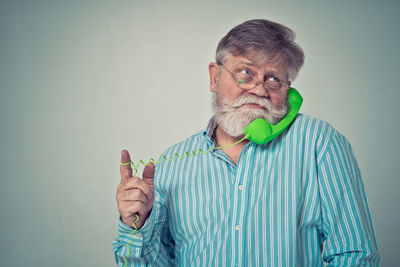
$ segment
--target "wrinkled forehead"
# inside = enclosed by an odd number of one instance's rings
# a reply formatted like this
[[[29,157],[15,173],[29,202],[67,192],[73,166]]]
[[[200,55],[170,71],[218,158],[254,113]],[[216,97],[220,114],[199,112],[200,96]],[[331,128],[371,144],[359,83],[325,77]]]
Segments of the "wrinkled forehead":
[[[281,65],[281,67],[287,68],[288,64],[287,65],[287,60],[286,58],[281,51],[272,51],[268,52],[261,50],[263,49],[252,48],[248,48],[246,49],[232,49],[229,51],[232,56],[237,57],[243,57],[250,61],[253,64],[259,67],[268,64]],[[227,59],[228,60],[229,56]]]
[[[260,50],[250,50],[243,54],[235,53],[231,53],[231,55],[227,57],[226,61],[242,62],[247,62],[256,67],[257,68],[261,68],[267,66],[271,66],[275,69],[286,73],[288,65],[286,58],[281,53],[277,52],[270,53],[266,53]]]

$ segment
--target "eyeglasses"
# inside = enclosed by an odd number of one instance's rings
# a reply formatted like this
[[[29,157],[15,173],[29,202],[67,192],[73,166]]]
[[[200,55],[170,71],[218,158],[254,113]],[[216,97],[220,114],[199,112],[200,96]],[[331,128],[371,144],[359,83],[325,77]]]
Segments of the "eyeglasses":
[[[264,88],[269,90],[276,91],[282,88],[282,85],[289,87],[289,84],[284,83],[279,81],[279,79],[271,75],[264,78],[264,80],[257,80],[257,79],[250,69],[246,68],[239,68],[233,72],[227,68],[222,64],[220,64],[222,67],[228,71],[236,82],[238,86],[239,87],[245,90],[249,90],[254,88],[258,86],[261,82],[264,86]]]

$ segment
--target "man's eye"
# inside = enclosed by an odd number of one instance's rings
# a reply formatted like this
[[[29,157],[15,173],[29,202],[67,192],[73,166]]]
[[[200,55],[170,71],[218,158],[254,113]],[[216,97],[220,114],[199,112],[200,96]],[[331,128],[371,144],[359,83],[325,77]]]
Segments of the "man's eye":
[[[250,70],[246,69],[241,69],[243,70],[240,70],[239,74],[246,76],[251,76],[251,74],[252,74]]]
[[[273,76],[270,76],[266,78],[266,82],[279,82],[281,81],[277,78]]]

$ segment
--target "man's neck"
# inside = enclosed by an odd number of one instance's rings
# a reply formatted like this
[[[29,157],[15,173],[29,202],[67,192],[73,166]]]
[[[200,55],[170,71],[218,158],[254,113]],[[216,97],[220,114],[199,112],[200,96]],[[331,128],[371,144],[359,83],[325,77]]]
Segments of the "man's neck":
[[[224,146],[232,144],[240,140],[244,136],[236,137],[231,136],[224,131],[218,126],[215,133],[215,141],[218,147],[219,146]],[[240,154],[244,147],[249,141],[247,139],[234,146],[222,149],[232,160],[235,164],[236,166],[239,159]]]

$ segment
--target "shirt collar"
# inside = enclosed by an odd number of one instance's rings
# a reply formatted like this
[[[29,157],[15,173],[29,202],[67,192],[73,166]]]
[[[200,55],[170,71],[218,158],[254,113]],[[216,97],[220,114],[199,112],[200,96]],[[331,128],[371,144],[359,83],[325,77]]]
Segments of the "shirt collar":
[[[213,116],[209,121],[206,127],[203,131],[202,133],[206,138],[212,142],[214,142],[215,138],[215,131],[218,125],[215,119],[215,116]]]

